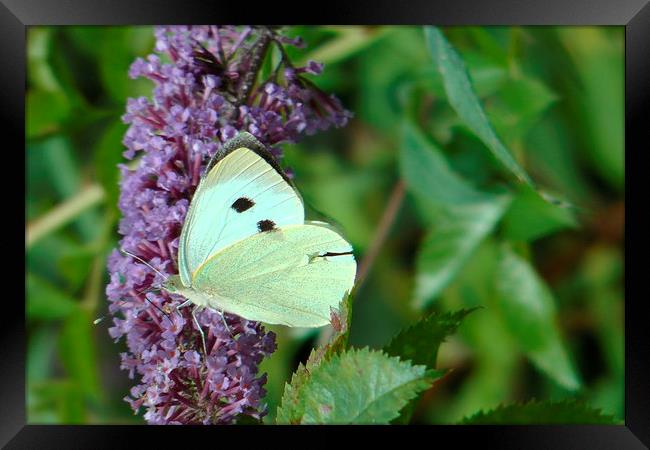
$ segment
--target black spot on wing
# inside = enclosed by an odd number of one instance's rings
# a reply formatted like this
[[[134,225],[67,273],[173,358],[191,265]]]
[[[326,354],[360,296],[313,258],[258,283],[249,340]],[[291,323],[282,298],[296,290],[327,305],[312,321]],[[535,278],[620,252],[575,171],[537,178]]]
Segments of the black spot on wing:
[[[259,231],[261,232],[270,231],[274,229],[276,224],[272,220],[266,219],[257,222],[257,226]]]
[[[239,197],[231,206],[232,208],[239,213],[241,213],[249,209],[253,206],[255,205],[254,201],[248,198],[244,197]]]

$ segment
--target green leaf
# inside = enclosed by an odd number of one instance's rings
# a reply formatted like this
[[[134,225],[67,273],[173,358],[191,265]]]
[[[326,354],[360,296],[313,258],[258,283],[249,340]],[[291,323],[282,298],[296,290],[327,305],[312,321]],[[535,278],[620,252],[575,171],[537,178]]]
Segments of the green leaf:
[[[507,79],[508,76],[506,68],[491,62],[478,53],[468,53],[463,56],[465,56],[470,76],[474,83],[476,93],[479,98],[483,98],[495,93],[503,84]],[[425,66],[413,75],[412,79],[405,80],[402,89],[414,84],[422,86],[431,93],[438,97],[445,97],[445,89],[442,78],[435,67]]]
[[[60,254],[60,258],[57,262],[57,266],[60,276],[64,277],[67,284],[67,288],[72,291],[80,289],[87,281],[92,265],[92,260],[97,254],[97,249],[90,246],[86,246],[79,248],[72,248]]]
[[[624,187],[625,164],[624,131],[624,76],[625,72],[624,35],[623,30],[614,28],[606,30],[593,27],[582,29],[573,29],[569,27],[559,27],[557,31],[572,60],[580,82],[581,95],[575,95],[573,100],[576,104],[577,123],[582,126],[585,154],[599,174],[613,187],[622,191]]]
[[[551,187],[556,191],[561,192],[574,202],[582,204],[587,203],[594,194],[589,191],[593,188],[589,184],[585,171],[581,169],[580,154],[574,151],[577,144],[573,135],[575,129],[569,122],[565,122],[559,115],[549,114],[542,119],[529,133],[526,139],[526,158],[531,167],[535,167],[535,173],[540,179],[544,179],[545,185]]]
[[[466,316],[478,308],[473,308],[439,314],[433,313],[411,326],[400,331],[383,349],[389,356],[396,356],[405,361],[410,361],[414,364],[426,366],[431,369],[435,369],[439,347],[449,335],[454,334]]]
[[[26,115],[26,137],[30,139],[58,131],[61,127],[69,115],[71,109],[69,101],[63,92],[59,91],[49,91],[32,89],[27,92]]]
[[[383,133],[392,134],[396,131],[395,125],[403,116],[403,109],[399,101],[398,92],[405,81],[411,80],[416,73],[430,60],[419,30],[413,27],[397,27],[388,39],[383,39],[360,54],[357,69],[360,78],[356,85],[359,92],[357,105],[352,108],[361,121],[374,127]]]
[[[420,392],[428,388],[439,375],[423,366],[414,366],[395,357],[390,357],[379,351],[372,351],[366,348],[358,350],[353,349],[333,357],[313,370],[309,379],[302,389],[298,404],[288,411],[289,423],[310,424],[384,424],[398,416],[401,409]]]
[[[436,423],[454,423],[482,408],[487,409],[501,402],[510,400],[521,362],[521,355],[517,348],[516,343],[506,328],[503,320],[494,304],[494,282],[497,265],[498,246],[494,237],[488,237],[482,242],[453,283],[440,297],[440,307],[448,309],[483,307],[480,311],[469,317],[457,331],[458,340],[471,350],[471,369],[454,395],[449,398],[444,407],[431,411],[430,420]],[[443,362],[443,356],[452,357],[458,352],[447,352],[443,346],[440,351],[439,361]],[[457,365],[448,359],[447,359],[445,365]]]
[[[435,64],[442,77],[449,103],[453,107],[469,129],[473,131],[491,151],[494,156],[520,181],[532,185],[532,181],[523,169],[515,160],[509,151],[498,138],[487,117],[473,88],[463,61],[452,47],[438,28],[434,27],[425,27],[425,37]]]
[[[538,192],[527,186],[523,186],[515,197],[503,219],[504,232],[509,239],[523,241],[531,241],[561,229],[578,227],[578,222],[570,207],[551,203],[543,199]]]
[[[31,27],[27,29],[27,73],[30,88],[34,88],[50,92],[61,91],[61,87],[49,63],[52,47],[52,43],[53,27]]]
[[[28,341],[27,362],[27,383],[29,388],[35,383],[42,382],[49,378],[54,370],[53,357],[55,352],[57,329],[53,326],[41,326],[30,330]]]
[[[128,127],[120,121],[116,120],[105,129],[104,133],[98,141],[95,150],[95,170],[98,180],[101,184],[106,194],[106,204],[110,207],[116,210],[119,196],[119,171],[117,165],[124,160],[122,154],[125,149],[122,140]]]
[[[62,254],[80,246],[68,236],[61,233],[47,235],[26,253],[26,270],[37,274],[57,284],[63,284],[66,280],[61,276],[59,264]]]
[[[557,324],[554,300],[549,289],[530,264],[504,245],[499,254],[496,281],[497,303],[509,331],[518,342],[521,348],[535,366],[560,385],[569,390],[577,390],[581,383],[563,343]]]
[[[329,27],[337,31],[337,35],[333,38],[318,46],[306,54],[302,53],[297,64],[304,65],[310,60],[318,61],[329,66],[354,56],[367,47],[375,43],[389,33],[394,32],[395,28],[389,26],[377,27],[353,26]]]
[[[93,318],[87,311],[81,310],[77,313],[69,316],[64,323],[59,340],[59,355],[67,372],[77,388],[81,392],[88,398],[94,400],[100,400],[100,389],[98,369],[98,364],[96,360]]]
[[[64,200],[72,197],[80,191],[82,183],[79,164],[75,157],[72,143],[69,137],[65,135],[58,135],[51,138],[33,143],[27,150],[27,158],[42,158],[49,180],[58,200]],[[80,234],[86,241],[90,241],[97,237],[100,230],[101,219],[95,210],[87,210],[80,214],[74,222]]]
[[[490,202],[478,203],[438,209],[434,222],[427,234],[418,251],[416,265],[415,300],[416,306],[422,308],[431,303],[454,278],[477,247],[492,230],[505,211],[510,201],[510,196],[499,196]]]
[[[455,276],[476,247],[493,228],[506,210],[511,198],[508,193],[490,193],[477,190],[452,170],[441,151],[410,122],[405,122],[403,142],[400,153],[400,164],[402,175],[410,191],[414,193],[427,218],[431,221],[431,227],[418,252],[416,276],[415,299],[417,306],[424,307],[436,297]]]
[[[464,318],[477,308],[445,313],[441,315],[434,313],[420,320],[413,325],[400,331],[384,348],[384,352],[391,356],[398,356],[401,360],[408,361],[414,364],[422,365],[435,370],[439,347],[449,335],[454,334]],[[392,423],[408,424],[417,405],[417,399],[413,399],[401,412],[400,416]],[[448,373],[444,371],[440,373]]]
[[[327,344],[312,350],[305,365],[301,363],[293,374],[290,383],[286,383],[281,405],[277,408],[276,419],[276,423],[294,423],[297,419],[295,413],[300,401],[301,391],[309,380],[310,374],[316,368],[323,362],[328,360],[337,353],[343,352],[346,347],[349,336],[352,310],[352,303],[354,295],[354,291],[342,300],[338,312],[332,314],[332,322],[334,329],[334,334]]]
[[[77,302],[67,295],[45,280],[31,273],[28,273],[26,282],[27,298],[27,304],[26,306],[28,319],[54,320],[66,318],[70,315],[79,311]]]
[[[595,409],[584,403],[573,400],[568,400],[556,402],[547,401],[541,402],[535,400],[522,404],[502,405],[495,409],[487,412],[482,411],[462,420],[461,425],[479,425],[494,424],[498,425],[515,424],[614,424],[620,423],[612,416],[603,414],[600,409]]]
[[[142,78],[131,80],[128,75],[130,66],[136,58],[150,52],[154,43],[153,33],[150,27],[111,27],[103,30],[99,44],[101,51],[101,55],[98,59],[99,67],[99,73],[105,89],[117,103],[123,103],[125,98],[130,96],[135,97],[142,95],[150,95],[152,85],[150,81]]]
[[[62,380],[49,380],[33,385],[28,393],[28,423],[57,424],[80,424],[87,423],[87,418],[86,409],[83,402],[83,397],[76,384],[70,380],[66,379]]]
[[[409,121],[405,121],[403,127],[403,139],[399,154],[400,170],[409,190],[427,200],[438,204],[453,205],[482,202],[493,199],[493,195],[475,189],[451,169],[441,150]]]
[[[498,133],[508,142],[523,138],[528,132],[541,118],[543,114],[551,105],[557,101],[558,96],[543,83],[537,79],[524,77],[519,79],[509,80],[498,92],[490,106],[488,112],[491,122]]]

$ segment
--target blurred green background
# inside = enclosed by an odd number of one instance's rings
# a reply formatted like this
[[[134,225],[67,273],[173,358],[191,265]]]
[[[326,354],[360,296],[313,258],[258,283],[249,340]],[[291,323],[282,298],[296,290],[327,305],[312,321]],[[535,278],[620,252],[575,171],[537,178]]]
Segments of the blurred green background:
[[[286,32],[305,38],[306,50],[289,49],[297,63],[312,59],[326,63],[323,75],[313,78],[322,89],[336,94],[356,116],[347,127],[306,138],[299,144],[285,146],[285,164],[296,172],[296,183],[307,203],[341,224],[361,261],[377,240],[377,229],[392,195],[400,206],[367,280],[355,298],[351,344],[380,348],[400,329],[426,313],[482,305],[441,348],[437,365],[455,369],[418,402],[414,423],[450,423],[479,410],[515,400],[578,398],[623,419],[623,294],[624,162],[623,139],[624,38],[623,27],[453,27],[442,30],[465,63],[488,118],[505,146],[551,202],[525,186],[512,183],[483,140],[461,118],[436,67],[421,27],[384,27],[291,27]],[[110,319],[93,326],[93,319],[106,313],[106,256],[117,244],[118,163],[123,161],[121,139],[127,127],[121,123],[127,97],[151,94],[151,82],[127,78],[130,62],[151,52],[154,41],[151,27],[29,27],[28,36],[26,247],[27,261],[27,402],[29,423],[144,423],[123,400],[132,384],[118,362],[125,343],[114,344],[107,333]],[[273,417],[286,380],[324,335],[317,330],[308,332],[275,327],[279,349],[261,366],[268,374],[269,422]],[[463,190],[491,201],[468,206],[454,196]],[[508,186],[508,198],[499,197],[499,186]]]

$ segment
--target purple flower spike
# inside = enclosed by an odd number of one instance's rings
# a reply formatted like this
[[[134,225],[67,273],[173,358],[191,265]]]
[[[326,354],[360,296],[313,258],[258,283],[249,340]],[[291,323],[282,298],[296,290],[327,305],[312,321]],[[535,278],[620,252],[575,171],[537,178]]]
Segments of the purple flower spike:
[[[179,273],[176,261],[179,237],[192,196],[209,160],[225,142],[242,130],[251,132],[279,159],[282,155],[278,144],[297,141],[301,136],[334,126],[344,126],[351,115],[335,97],[324,93],[300,74],[319,74],[323,66],[311,61],[305,68],[295,68],[285,58],[267,80],[257,80],[261,51],[275,45],[301,45],[301,39],[289,39],[267,28],[210,26],[156,28],[155,54],[135,60],[128,74],[133,78],[146,77],[154,82],[151,98],[128,99],[123,121],[130,126],[124,137],[125,157],[131,160],[139,157],[135,171],[120,164],[122,177],[119,205],[123,215],[119,224],[120,248],[148,262],[155,270],[115,249],[107,260],[111,279],[106,290],[113,322],[108,334],[116,341],[124,337],[129,351],[121,353],[121,366],[136,382],[125,399],[135,412],[144,411],[144,417],[149,424],[211,424],[232,423],[240,414],[260,419],[266,412],[261,400],[265,394],[266,373],[258,377],[258,364],[276,349],[274,333],[265,331],[261,324],[226,313],[227,329],[220,314],[208,308],[196,314],[203,331],[208,354],[204,353],[201,337],[191,316],[191,306],[176,310],[185,298],[158,290],[164,278],[155,271],[169,275]]]

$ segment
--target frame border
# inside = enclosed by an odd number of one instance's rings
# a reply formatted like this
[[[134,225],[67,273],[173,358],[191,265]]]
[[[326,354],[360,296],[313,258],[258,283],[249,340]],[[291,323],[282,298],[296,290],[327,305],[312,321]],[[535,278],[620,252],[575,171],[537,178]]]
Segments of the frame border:
[[[435,2],[423,0],[411,0],[406,8],[388,0],[375,0],[370,9],[359,2],[329,1],[326,9],[309,18],[304,14],[306,3],[290,2],[257,4],[250,8],[239,8],[237,4],[226,2],[213,6],[199,0],[180,2],[172,0],[55,0],[0,0],[0,29],[4,38],[0,42],[0,61],[4,62],[4,70],[0,71],[0,122],[5,140],[9,137],[15,148],[25,148],[26,26],[41,25],[135,25],[177,23],[260,23],[305,24],[317,18],[319,24],[431,24],[442,25],[625,25],[625,140],[627,148],[634,148],[638,152],[626,152],[625,165],[627,174],[647,143],[647,119],[650,115],[650,11],[649,0],[544,0],[511,0]],[[643,296],[625,304],[625,425],[609,426],[583,425],[437,426],[429,429],[439,437],[453,439],[456,445],[460,442],[495,445],[501,448],[643,448],[650,445],[650,351],[648,327],[644,322]],[[0,395],[4,413],[0,421],[0,444],[7,444],[6,448],[116,448],[143,438],[148,445],[166,443],[171,433],[205,437],[216,429],[209,427],[70,426],[26,425],[25,378],[26,334],[24,316],[24,304],[10,300],[8,307],[18,314],[5,313],[1,315],[0,340],[0,357],[3,381],[0,385]],[[643,232],[643,222],[625,220],[625,229],[638,239]],[[219,439],[240,430],[234,427],[218,427]],[[627,265],[635,280],[640,279],[642,266]],[[312,427],[291,428],[293,433],[309,432],[305,440],[313,438]],[[288,427],[265,426],[266,433],[273,435]],[[373,433],[380,437],[388,427],[373,427]],[[633,249],[626,248],[626,263],[640,246]],[[406,427],[389,427],[398,434]],[[249,427],[248,431],[256,431],[263,427]],[[626,299],[632,298],[626,285]],[[365,432],[363,425],[355,429]]]

